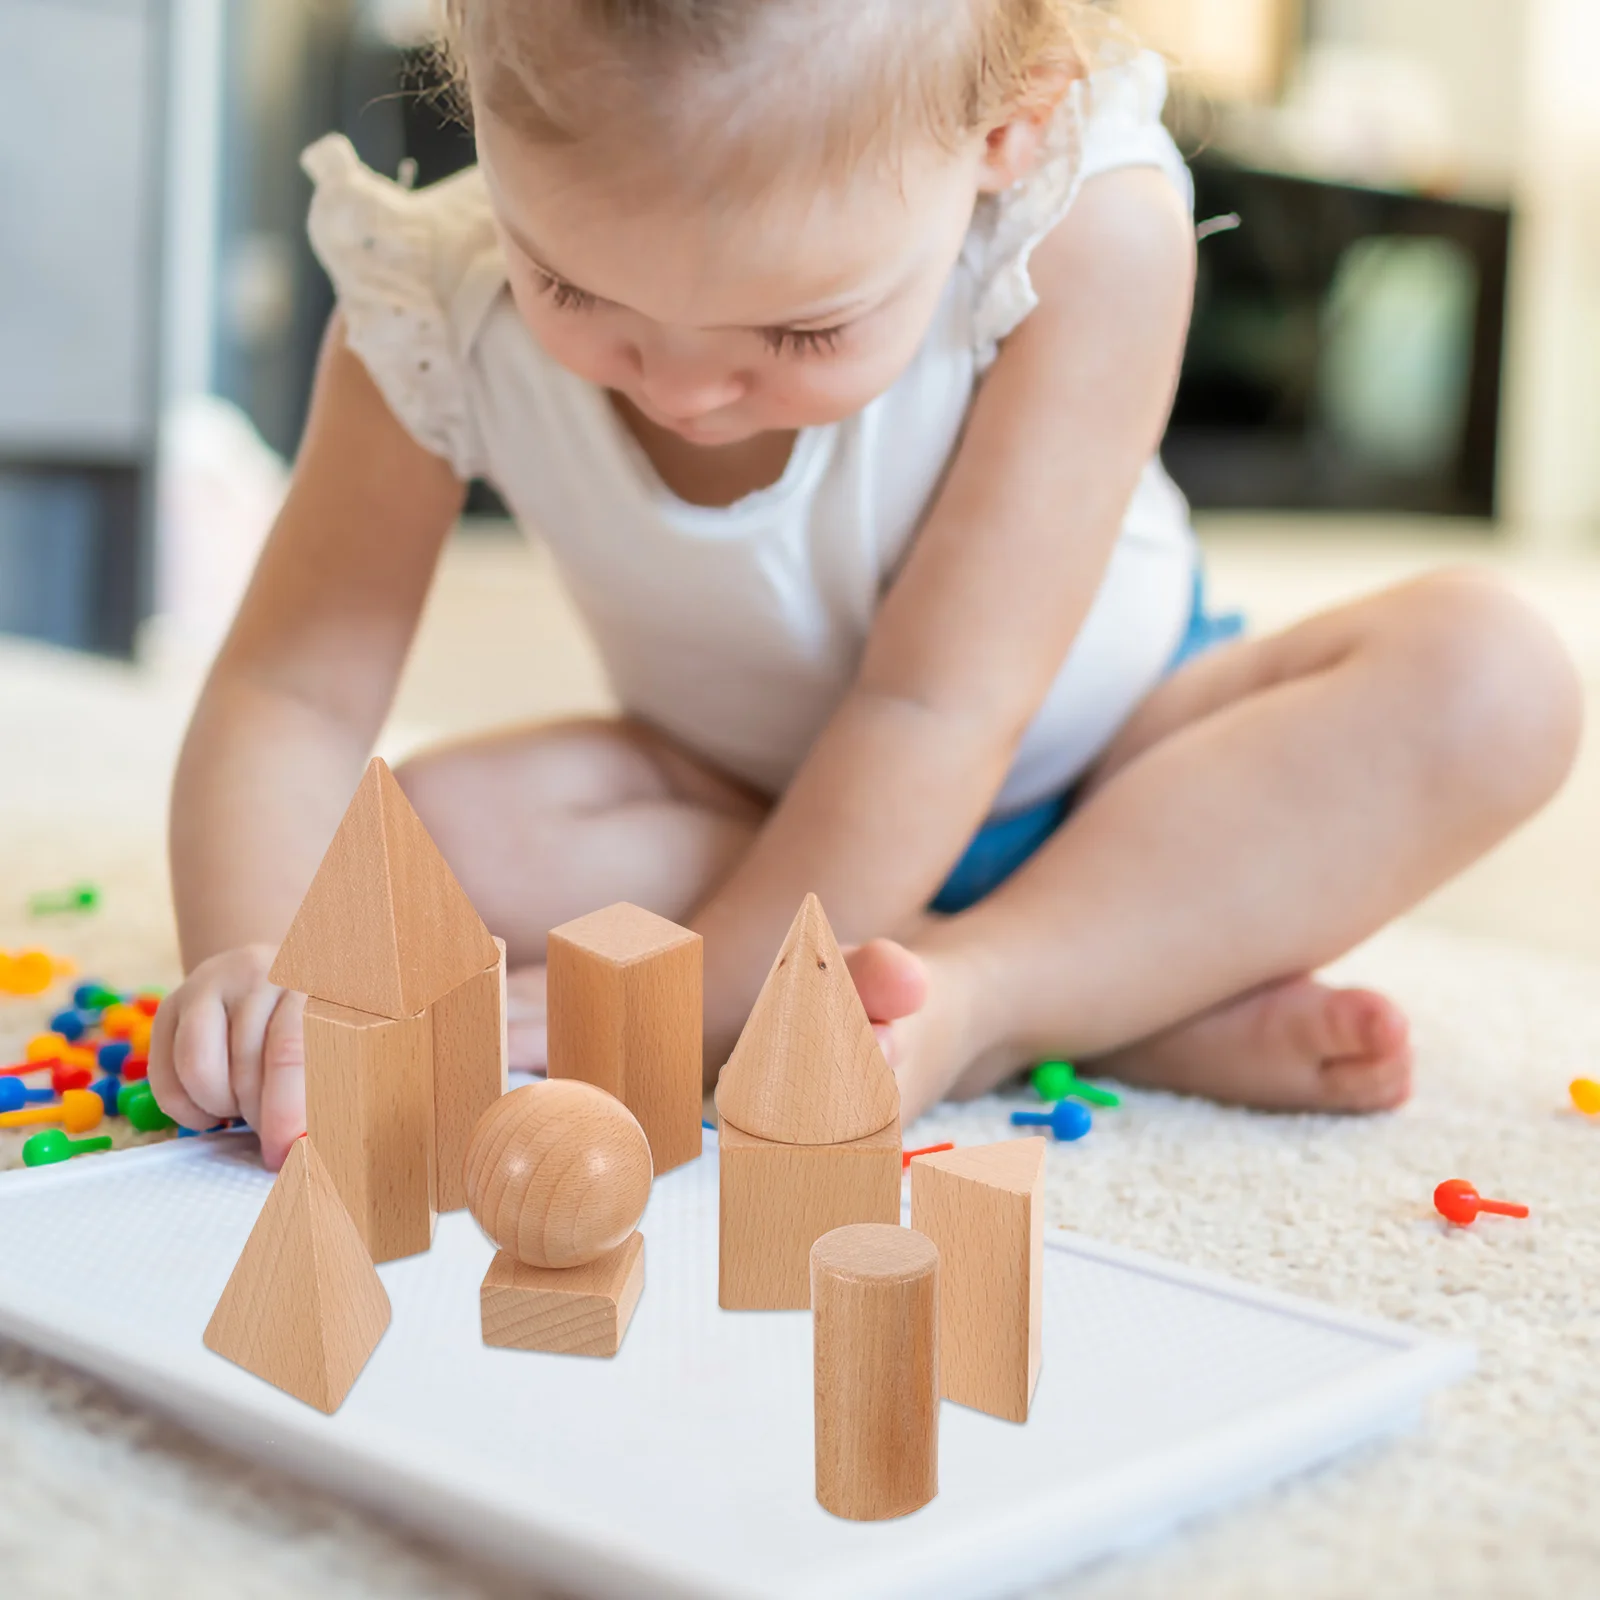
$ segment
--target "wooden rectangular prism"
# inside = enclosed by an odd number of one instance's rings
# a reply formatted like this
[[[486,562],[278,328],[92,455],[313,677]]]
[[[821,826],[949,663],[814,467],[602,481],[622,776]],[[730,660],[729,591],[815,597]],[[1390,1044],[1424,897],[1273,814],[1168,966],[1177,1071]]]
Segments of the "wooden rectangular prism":
[[[702,941],[699,935],[631,904],[620,903],[551,930],[547,950],[549,1076],[582,1079],[621,1099],[641,1124],[648,1140],[656,1176],[700,1156],[702,1145]]]
[[[613,1357],[620,1347],[644,1287],[643,1236],[636,1230],[619,1246],[590,1264],[561,1270],[531,1267],[504,1251],[496,1253],[481,1286],[480,1301],[484,1344],[505,1348],[602,1357]]]
[[[755,1138],[723,1120],[719,1132],[719,1305],[724,1309],[807,1309],[810,1305],[810,1250],[822,1235],[852,1223],[899,1223],[902,1174],[899,1120],[875,1134],[842,1144],[798,1145]]]
[[[1026,1422],[1040,1367],[1042,1345],[1043,1197],[1045,1139],[1035,1137],[917,1157],[911,1163],[911,1227],[934,1241],[940,1256],[940,1358],[942,1397],[1013,1422]]]
[[[464,1176],[466,1150],[480,1117],[507,1089],[507,1031],[504,942],[497,939],[499,962],[449,991],[431,1006],[437,1211],[445,1212],[462,1208],[467,1204]]]
[[[436,1205],[432,1021],[427,1010],[399,1021],[312,999],[305,1011],[307,1129],[374,1262],[383,1262],[427,1250],[431,1246]]]

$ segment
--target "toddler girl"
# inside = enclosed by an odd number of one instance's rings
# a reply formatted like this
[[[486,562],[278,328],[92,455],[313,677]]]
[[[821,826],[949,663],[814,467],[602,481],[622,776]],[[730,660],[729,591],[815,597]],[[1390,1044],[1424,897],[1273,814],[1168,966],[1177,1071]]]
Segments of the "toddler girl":
[[[541,1064],[543,941],[550,926],[624,898],[705,934],[707,1067],[714,1078],[804,892],[821,895],[901,1081],[906,1121],[945,1095],[978,1093],[1035,1058],[1063,1054],[1129,1080],[1271,1107],[1372,1111],[1408,1092],[1407,1024],[1383,996],[1322,986],[1310,975],[1488,849],[1553,793],[1571,763],[1580,715],[1575,676],[1543,624],[1480,576],[1444,573],[1330,611],[1272,637],[1221,642],[1202,608],[1185,505],[1156,459],[1183,348],[1194,267],[1190,180],[1161,120],[1164,72],[1067,0],[450,0],[446,46],[474,118],[479,166],[420,193],[367,171],[339,137],[311,147],[311,238],[339,293],[291,492],[197,710],[175,783],[171,850],[187,980],[159,1011],[150,1074],[163,1106],[193,1127],[242,1113],[274,1167],[304,1122],[299,999],[268,984],[267,969],[383,723],[433,570],[471,477],[492,479],[520,525],[545,539],[604,658],[622,716],[500,731],[416,757],[398,775],[515,969],[514,1064]]]

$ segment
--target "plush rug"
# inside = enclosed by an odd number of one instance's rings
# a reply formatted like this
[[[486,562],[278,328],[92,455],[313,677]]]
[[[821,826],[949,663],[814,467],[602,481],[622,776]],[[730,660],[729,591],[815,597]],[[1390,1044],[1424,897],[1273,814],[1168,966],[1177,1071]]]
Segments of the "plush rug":
[[[1080,1144],[1050,1149],[1048,1221],[1203,1267],[1474,1342],[1479,1371],[1433,1403],[1419,1429],[1043,1592],[1113,1600],[1242,1597],[1582,1596],[1600,1585],[1600,1128],[1571,1111],[1564,1086],[1577,1074],[1600,1076],[1600,967],[1424,928],[1401,925],[1354,954],[1344,970],[1397,996],[1413,1014],[1419,1049],[1418,1093],[1398,1114],[1364,1120],[1256,1115],[1162,1095],[1133,1093]],[[331,1597],[528,1595],[527,1586],[472,1568],[380,1521],[217,1451],[46,1356],[0,1343],[0,1593],[22,1597]],[[159,782],[181,725],[186,693],[155,697],[90,667],[56,663],[48,701],[12,704],[0,719],[11,751],[50,750],[48,765],[13,759],[0,769],[0,823],[6,830],[0,949],[42,942],[117,986],[170,983],[177,967],[162,865]],[[1529,1203],[1533,1217],[1450,1230],[1431,1211],[1432,1186],[1451,1175]],[[993,1100],[937,1112],[908,1132],[913,1143],[1002,1137],[1007,1103]],[[104,909],[82,922],[30,923],[21,910],[27,893],[87,877],[101,883]],[[44,1001],[0,1001],[0,1049],[12,1052],[47,1015]],[[21,1136],[0,1133],[0,1166],[15,1164]],[[0,672],[26,664],[0,649]]]

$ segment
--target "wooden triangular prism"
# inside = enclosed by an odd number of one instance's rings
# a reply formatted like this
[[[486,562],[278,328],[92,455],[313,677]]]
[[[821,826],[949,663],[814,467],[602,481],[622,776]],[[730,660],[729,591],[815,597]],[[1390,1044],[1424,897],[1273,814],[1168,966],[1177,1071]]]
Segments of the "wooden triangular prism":
[[[966,1146],[949,1151],[914,1157],[912,1165],[924,1164],[953,1175],[970,1179],[1016,1194],[1030,1194],[1039,1181],[1043,1170],[1047,1140],[1040,1135],[977,1146]]]
[[[812,893],[803,902],[720,1079],[715,1101],[720,1115],[738,1129],[756,1137],[791,1144],[833,1144],[866,1137],[888,1126],[899,1115],[899,1093],[818,898]]]
[[[385,763],[376,757],[370,764],[279,950],[270,981],[328,1002],[395,1019],[414,1016],[450,990],[498,962],[492,938]]]
[[[366,1248],[327,1171],[306,1136],[293,1144],[205,1331],[205,1346],[300,1400],[328,1414],[336,1411],[390,1323],[391,1305]]]

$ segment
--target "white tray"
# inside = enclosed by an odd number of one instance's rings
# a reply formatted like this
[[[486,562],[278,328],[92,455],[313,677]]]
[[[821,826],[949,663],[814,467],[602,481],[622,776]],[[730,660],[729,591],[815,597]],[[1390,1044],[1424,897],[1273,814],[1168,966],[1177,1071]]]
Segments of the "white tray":
[[[1412,1420],[1423,1395],[1470,1370],[1471,1349],[1057,1232],[1047,1236],[1043,1367],[1030,1422],[1020,1427],[947,1403],[941,1417],[939,1496],[900,1521],[861,1525],[831,1518],[813,1499],[811,1331],[807,1313],[721,1313],[716,1304],[716,1151],[658,1181],[645,1217],[646,1288],[620,1356],[608,1361],[487,1349],[480,1340],[477,1288],[493,1250],[464,1212],[442,1218],[431,1252],[381,1267],[394,1322],[338,1414],[325,1418],[203,1348],[203,1330],[270,1184],[248,1135],[219,1135],[0,1176],[0,1332],[101,1376],[243,1453],[367,1502],[471,1551],[587,1595],[746,1597],[762,1600],[970,1597],[1003,1593],[1135,1542]]]

